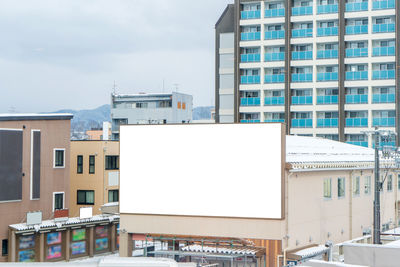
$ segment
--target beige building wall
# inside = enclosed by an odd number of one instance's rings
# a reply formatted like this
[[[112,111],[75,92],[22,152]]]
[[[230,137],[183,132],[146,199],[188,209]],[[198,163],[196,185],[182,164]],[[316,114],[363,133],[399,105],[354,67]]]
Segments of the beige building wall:
[[[71,179],[70,186],[71,195],[70,202],[70,217],[79,217],[79,209],[82,207],[93,207],[93,214],[100,214],[100,208],[103,204],[108,203],[108,190],[119,190],[119,170],[105,170],[105,158],[107,155],[112,156],[119,156],[119,142],[113,141],[71,141],[71,167],[70,175]],[[94,190],[95,201],[95,205],[77,205],[77,190]],[[89,155],[95,155],[95,174],[89,174]],[[83,173],[78,175],[77,171],[77,155],[83,155]],[[110,177],[114,176],[118,175],[118,184],[114,185],[110,185]]]
[[[33,120],[31,121],[0,121],[0,128],[23,129],[23,156],[22,171],[25,175],[22,180],[22,201],[0,202],[0,242],[4,239],[8,239],[8,226],[12,224],[26,222],[26,213],[30,211],[42,211],[43,216],[43,220],[53,219],[53,192],[65,192],[64,208],[69,208],[69,177],[70,171],[69,167],[70,136],[70,120]],[[41,164],[40,169],[41,173],[40,178],[40,200],[30,200],[31,147],[31,130],[40,130],[41,134]],[[65,168],[53,168],[54,148],[60,148],[65,149]],[[0,255],[0,262],[7,261],[7,257]]]

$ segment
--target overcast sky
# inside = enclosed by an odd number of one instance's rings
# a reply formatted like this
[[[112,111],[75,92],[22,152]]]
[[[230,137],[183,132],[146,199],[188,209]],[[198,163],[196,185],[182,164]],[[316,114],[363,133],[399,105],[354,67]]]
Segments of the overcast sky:
[[[118,93],[162,92],[164,78],[165,92],[171,92],[178,83],[178,91],[193,94],[195,106],[214,105],[214,26],[227,4],[234,0],[203,0],[199,1],[185,0],[0,0],[0,31],[1,35],[0,50],[0,112],[7,112],[11,109],[21,112],[32,112],[53,111],[66,108],[77,109],[90,109],[110,102],[110,95],[115,79]]]

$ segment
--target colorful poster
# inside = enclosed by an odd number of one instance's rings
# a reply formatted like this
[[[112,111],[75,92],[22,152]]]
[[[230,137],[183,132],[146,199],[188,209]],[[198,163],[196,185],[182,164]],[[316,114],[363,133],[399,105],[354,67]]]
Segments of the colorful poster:
[[[61,245],[57,245],[55,246],[51,246],[48,248],[47,259],[51,259],[60,258],[62,255],[62,247]]]
[[[72,231],[72,241],[77,241],[84,240],[86,237],[86,229],[77,229]]]
[[[108,238],[102,238],[100,239],[96,239],[95,246],[95,250],[98,251],[108,249]]]
[[[100,226],[96,227],[96,237],[108,237],[108,227],[106,226]]]
[[[48,233],[47,236],[47,243],[48,245],[57,244],[61,243],[61,232],[51,232],[53,233]]]
[[[73,255],[85,254],[86,252],[86,241],[83,241],[79,242],[75,242],[71,244],[72,254]]]
[[[20,236],[19,239],[19,249],[23,249],[32,248],[35,246],[35,236],[33,235],[29,235],[31,236]]]
[[[34,262],[35,260],[35,253],[33,249],[29,250],[19,251],[18,255],[19,259],[19,262]]]

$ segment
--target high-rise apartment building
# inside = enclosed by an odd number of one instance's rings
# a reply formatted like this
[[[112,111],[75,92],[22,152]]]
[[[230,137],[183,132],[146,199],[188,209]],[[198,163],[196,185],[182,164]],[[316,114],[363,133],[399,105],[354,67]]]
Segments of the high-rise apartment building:
[[[284,0],[271,1],[235,0],[234,5],[229,5],[216,25],[216,122],[286,122],[288,134],[323,137],[363,146],[372,146],[372,139],[367,137],[363,132],[378,127],[399,132],[399,86],[399,47],[397,43],[400,27],[400,3],[395,0]],[[388,144],[395,145],[394,137]],[[227,120],[227,114],[232,116]]]

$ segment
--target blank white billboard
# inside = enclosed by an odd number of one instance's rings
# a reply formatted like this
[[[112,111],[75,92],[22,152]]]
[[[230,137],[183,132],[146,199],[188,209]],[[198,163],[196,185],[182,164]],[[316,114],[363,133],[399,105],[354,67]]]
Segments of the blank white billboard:
[[[120,212],[131,214],[204,216],[282,219],[282,152],[285,145],[282,141],[282,124],[224,124],[202,125],[145,125],[121,126],[120,131]]]

